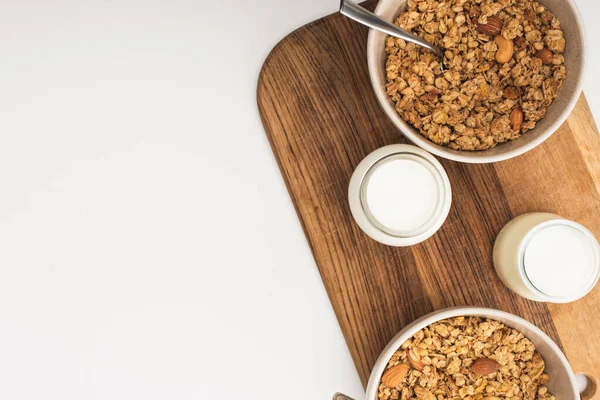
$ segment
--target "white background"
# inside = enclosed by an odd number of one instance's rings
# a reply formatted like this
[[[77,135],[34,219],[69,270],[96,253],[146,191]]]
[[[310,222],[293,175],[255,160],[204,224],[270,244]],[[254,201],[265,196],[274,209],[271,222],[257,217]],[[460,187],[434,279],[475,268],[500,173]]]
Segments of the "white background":
[[[0,0],[0,398],[13,400],[150,399],[247,399],[300,400],[327,399],[338,389],[358,398],[363,391],[257,114],[255,94],[257,77],[264,58],[279,39],[300,25],[337,10],[339,0],[215,0],[211,1],[171,0]],[[599,3],[594,0],[578,0],[592,38],[590,68],[585,89],[597,120],[600,115],[600,79],[593,69],[600,61]]]

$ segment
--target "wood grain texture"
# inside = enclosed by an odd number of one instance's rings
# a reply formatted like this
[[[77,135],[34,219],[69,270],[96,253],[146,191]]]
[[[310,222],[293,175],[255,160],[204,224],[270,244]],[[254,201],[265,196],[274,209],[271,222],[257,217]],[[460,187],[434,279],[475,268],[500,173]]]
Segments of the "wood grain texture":
[[[453,192],[453,203],[447,221],[433,237],[421,244],[407,248],[393,248],[379,244],[365,235],[353,221],[347,201],[347,188],[352,171],[367,154],[383,145],[406,142],[381,109],[372,91],[365,58],[367,29],[335,13],[307,25],[290,34],[277,45],[266,60],[258,82],[258,104],[261,118],[361,379],[365,385],[371,369],[382,348],[396,333],[413,320],[436,309],[464,305],[490,306],[519,315],[535,323],[563,347],[575,370],[593,373],[600,371],[600,292],[598,288],[585,298],[569,305],[549,305],[529,301],[514,294],[503,285],[493,270],[492,246],[497,233],[513,217],[526,211],[550,211],[580,222],[600,236],[600,138],[583,95],[567,123],[541,146],[522,156],[496,164],[470,165],[440,159],[449,176]]]

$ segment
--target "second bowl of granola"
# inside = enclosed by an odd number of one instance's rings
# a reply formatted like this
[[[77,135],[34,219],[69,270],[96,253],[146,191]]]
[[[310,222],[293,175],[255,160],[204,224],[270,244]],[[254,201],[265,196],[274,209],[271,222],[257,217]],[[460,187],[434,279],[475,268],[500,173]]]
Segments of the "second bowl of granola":
[[[581,388],[566,358],[557,345],[543,332],[533,324],[515,315],[494,309],[474,307],[457,307],[434,312],[415,321],[406,327],[392,339],[382,352],[374,366],[366,390],[366,400],[393,400],[415,398],[430,400],[442,398],[516,398],[550,400],[579,400]]]
[[[539,145],[560,127],[574,107],[581,93],[586,57],[586,42],[581,17],[573,0],[434,0],[380,0],[374,13],[446,49],[444,61],[446,71],[441,70],[439,61],[428,51],[374,30],[370,30],[367,49],[369,71],[376,96],[390,119],[411,142],[436,155],[461,162],[476,163],[496,162],[517,156]]]

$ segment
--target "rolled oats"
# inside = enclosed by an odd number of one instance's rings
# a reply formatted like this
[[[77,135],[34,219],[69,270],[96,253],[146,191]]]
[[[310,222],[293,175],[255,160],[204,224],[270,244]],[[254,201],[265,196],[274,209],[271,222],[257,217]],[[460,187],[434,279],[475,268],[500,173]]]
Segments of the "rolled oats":
[[[550,377],[544,372],[545,364],[540,354],[536,352],[534,344],[520,332],[494,320],[485,320],[475,317],[458,317],[434,323],[419,331],[401,345],[388,362],[386,372],[401,366],[406,372],[394,387],[388,387],[382,381],[379,386],[378,394],[379,400],[399,400],[416,399],[435,400],[450,399],[481,400],[513,399],[536,400],[555,400],[554,396],[548,392],[547,385]]]
[[[537,2],[529,0],[408,0],[408,9],[399,15],[394,24],[446,49],[444,63],[448,70],[442,72],[440,60],[427,50],[398,38],[388,37],[385,44],[387,56],[386,68],[387,92],[400,116],[433,142],[460,150],[486,150],[506,141],[517,139],[522,134],[534,128],[558,93],[567,73],[564,60],[565,39],[558,20],[549,10]],[[514,109],[522,109],[523,119],[521,124],[510,123],[510,116]],[[496,33],[501,25],[500,34],[495,37],[482,32],[480,27],[489,23],[482,31]],[[543,60],[535,55],[543,55]]]

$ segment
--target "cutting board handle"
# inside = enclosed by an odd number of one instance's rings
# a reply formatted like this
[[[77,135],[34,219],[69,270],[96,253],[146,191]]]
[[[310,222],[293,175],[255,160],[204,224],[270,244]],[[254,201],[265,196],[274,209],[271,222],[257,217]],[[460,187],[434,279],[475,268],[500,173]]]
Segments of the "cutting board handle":
[[[577,386],[580,393],[581,400],[590,400],[595,397],[597,387],[595,379],[588,375],[581,373],[577,373],[576,378]]]
[[[354,400],[354,399],[347,396],[341,393],[335,393],[333,397],[333,400]]]

